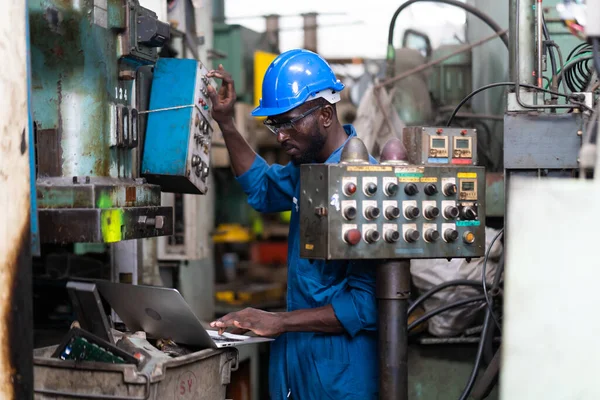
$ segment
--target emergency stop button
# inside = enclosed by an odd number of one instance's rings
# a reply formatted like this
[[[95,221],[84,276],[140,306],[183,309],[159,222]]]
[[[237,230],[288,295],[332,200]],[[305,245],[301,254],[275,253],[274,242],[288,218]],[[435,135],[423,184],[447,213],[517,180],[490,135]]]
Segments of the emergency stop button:
[[[362,236],[360,230],[356,229],[351,229],[347,231],[346,231],[344,235],[344,241],[353,246],[358,244],[361,240]]]

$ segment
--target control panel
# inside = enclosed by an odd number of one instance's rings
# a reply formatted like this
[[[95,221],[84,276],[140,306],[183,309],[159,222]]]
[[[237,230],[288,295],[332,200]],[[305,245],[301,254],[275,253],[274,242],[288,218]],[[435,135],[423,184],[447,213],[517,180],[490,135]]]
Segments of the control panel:
[[[315,164],[301,166],[300,229],[300,255],[305,258],[326,259],[374,259],[467,258],[484,256],[485,245],[485,168],[475,166],[368,165]]]
[[[441,164],[464,165],[477,165],[477,133],[475,129],[440,127],[406,127],[403,131],[403,143],[408,152],[408,162],[411,164]]]
[[[163,192],[198,194],[205,194],[208,189],[208,183],[213,126],[207,87],[211,83],[205,75],[209,72],[200,61],[185,59],[170,59],[160,58],[155,66],[152,84],[142,164],[142,175],[151,183],[160,185]]]

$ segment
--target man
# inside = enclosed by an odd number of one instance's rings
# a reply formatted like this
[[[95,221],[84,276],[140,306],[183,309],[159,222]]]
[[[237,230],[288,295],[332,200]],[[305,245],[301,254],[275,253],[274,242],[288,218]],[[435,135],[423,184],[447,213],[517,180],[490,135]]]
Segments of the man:
[[[329,65],[317,54],[304,50],[292,50],[279,55],[267,69],[263,83],[261,104],[252,112],[252,116],[266,116],[265,125],[274,133],[292,161],[286,165],[269,165],[253,151],[237,130],[233,122],[234,105],[236,98],[233,79],[222,67],[209,72],[207,76],[223,80],[219,92],[209,87],[213,116],[220,126],[237,179],[247,194],[251,205],[259,212],[292,211],[289,234],[287,313],[272,313],[250,308],[224,316],[210,325],[222,331],[231,327],[236,332],[253,331],[256,335],[278,337],[272,345],[269,378],[270,395],[273,400],[292,398],[296,400],[348,399],[367,400],[377,398],[377,353],[375,279],[374,267],[371,263],[310,261],[299,257],[299,233],[300,163],[339,163],[343,145],[357,134],[351,125],[343,126],[338,119],[335,105],[344,86],[335,76]]]

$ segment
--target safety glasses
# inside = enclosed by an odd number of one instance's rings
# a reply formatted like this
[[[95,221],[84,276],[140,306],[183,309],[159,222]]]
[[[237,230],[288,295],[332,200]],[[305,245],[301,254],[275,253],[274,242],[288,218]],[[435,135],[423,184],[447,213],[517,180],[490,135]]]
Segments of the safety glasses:
[[[302,119],[311,114],[323,106],[319,105],[308,110],[302,114],[288,121],[284,122],[276,122],[270,119],[266,119],[263,123],[268,129],[276,135],[280,134],[279,133],[292,128],[295,128],[295,124]]]

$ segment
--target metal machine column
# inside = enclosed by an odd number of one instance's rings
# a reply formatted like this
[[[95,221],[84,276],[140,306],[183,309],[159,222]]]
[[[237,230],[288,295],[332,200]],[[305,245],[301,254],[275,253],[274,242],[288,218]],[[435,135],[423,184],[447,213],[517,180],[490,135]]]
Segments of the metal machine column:
[[[410,261],[406,260],[382,262],[377,268],[377,278],[376,294],[378,302],[379,366],[379,378],[380,398],[387,399],[408,400],[408,342],[407,321],[408,299],[410,295]]]
[[[6,38],[0,50],[0,55],[5,63],[0,79],[2,106],[0,110],[0,208],[2,212],[0,227],[0,399],[32,399],[33,381],[32,358],[24,355],[31,354],[33,346],[31,274],[30,212],[30,175],[28,105],[27,66],[28,57],[26,47],[27,28],[25,2],[7,2],[0,16],[0,37]]]

